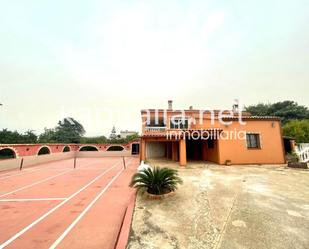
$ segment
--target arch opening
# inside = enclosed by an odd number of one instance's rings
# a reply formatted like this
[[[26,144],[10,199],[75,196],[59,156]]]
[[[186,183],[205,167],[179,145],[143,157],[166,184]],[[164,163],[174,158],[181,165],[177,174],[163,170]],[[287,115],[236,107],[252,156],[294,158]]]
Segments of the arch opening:
[[[38,155],[43,155],[50,154],[50,149],[47,147],[44,147],[40,148],[40,149],[38,153]]]
[[[69,146],[65,146],[63,149],[63,152],[70,152],[70,147]]]
[[[109,151],[122,151],[125,149],[121,146],[117,146],[115,145],[116,146],[111,146],[106,150]]]
[[[98,151],[98,149],[96,147],[92,146],[84,146],[80,148],[79,151]]]
[[[9,148],[3,148],[5,149],[1,149],[0,152],[0,160],[9,159],[16,158],[16,154],[15,151]]]

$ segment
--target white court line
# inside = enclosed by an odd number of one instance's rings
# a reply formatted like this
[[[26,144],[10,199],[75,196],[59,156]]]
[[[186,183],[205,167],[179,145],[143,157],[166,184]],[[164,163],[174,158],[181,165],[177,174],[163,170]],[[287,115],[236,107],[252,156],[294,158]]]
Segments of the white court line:
[[[97,201],[106,191],[111,185],[120,175],[124,170],[123,167],[111,180],[100,192],[85,209],[80,214],[70,225],[61,235],[49,248],[50,249],[55,249],[68,234],[83,217]],[[129,161],[127,166],[129,166],[130,163],[132,159]]]
[[[65,167],[63,168],[43,168],[32,170],[26,170],[20,171],[22,172],[17,174],[11,175],[9,175],[5,177],[0,178],[0,180],[3,179],[7,179],[12,177],[24,175],[35,172],[43,170],[49,171],[52,170],[62,171],[66,169],[70,169],[69,168],[65,168]]]
[[[33,183],[22,187],[9,192],[4,194],[0,195],[0,198],[20,191],[34,186],[50,180],[59,176],[63,175],[67,173],[75,170],[79,170],[79,168],[75,169],[70,169],[55,175],[49,177]],[[83,167],[85,167],[93,163],[92,161],[91,163],[85,164],[87,165],[80,166],[80,168]]]
[[[10,175],[4,177],[0,177],[0,181],[2,179],[12,178],[10,177],[18,176],[33,172],[41,170],[42,169],[34,169],[36,170],[30,170],[32,171],[28,170],[21,171],[21,172],[16,174]]]
[[[21,202],[36,201],[48,201],[63,200],[68,199],[66,198],[29,198],[27,199],[0,199],[0,202]]]
[[[70,159],[65,159],[57,161],[42,163],[41,163],[37,165],[36,166],[23,168],[23,170],[21,171],[18,172],[20,173],[10,175],[10,173],[14,173],[12,172],[14,171],[2,174],[0,174],[0,176],[4,176],[5,177],[0,177],[0,180],[12,177],[26,174],[32,172],[34,172],[47,169],[47,170],[68,169],[66,166],[62,168],[56,168],[54,167],[59,167],[56,163],[70,161],[74,158],[68,158]],[[55,164],[57,165],[52,165]]]
[[[0,245],[0,249],[2,249],[11,243],[15,240],[34,226],[41,221],[51,214],[55,211],[73,198],[92,184],[108,172],[120,164],[122,162],[118,162],[108,169],[104,171],[99,175],[92,180],[81,188],[66,199],[50,210],[43,215],[39,218],[24,228],[9,239]]]
[[[72,171],[72,169],[68,170],[64,172],[57,174],[41,180],[28,185],[22,187],[9,192],[4,194],[0,195],[0,199],[2,197],[8,196],[9,195],[20,191],[34,186],[39,184],[50,180],[57,177],[65,174]]]

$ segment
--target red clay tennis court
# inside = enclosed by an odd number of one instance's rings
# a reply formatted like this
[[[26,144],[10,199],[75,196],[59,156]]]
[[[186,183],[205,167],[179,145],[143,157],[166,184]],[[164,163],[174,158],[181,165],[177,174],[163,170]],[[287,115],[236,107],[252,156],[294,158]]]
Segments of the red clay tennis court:
[[[135,157],[125,157],[125,168],[122,157],[106,157],[104,158],[78,158],[75,170],[73,166],[73,159],[42,164],[22,171],[9,171],[0,173],[0,248],[93,248],[115,248],[127,208],[135,195],[135,191],[127,186],[139,163],[139,159]]]

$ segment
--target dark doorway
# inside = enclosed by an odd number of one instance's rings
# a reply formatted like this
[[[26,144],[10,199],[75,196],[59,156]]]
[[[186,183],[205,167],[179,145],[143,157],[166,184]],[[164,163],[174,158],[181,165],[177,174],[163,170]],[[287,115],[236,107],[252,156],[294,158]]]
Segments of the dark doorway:
[[[138,155],[139,153],[139,144],[132,144],[132,149],[131,154],[134,155]]]
[[[292,148],[291,144],[293,140],[294,139],[284,137],[283,139],[284,143],[285,154],[286,153],[290,153],[292,152]]]
[[[201,140],[194,140],[192,139],[188,140],[187,138],[186,142],[186,146],[187,160],[202,160],[202,150],[203,146],[202,145],[203,141]]]

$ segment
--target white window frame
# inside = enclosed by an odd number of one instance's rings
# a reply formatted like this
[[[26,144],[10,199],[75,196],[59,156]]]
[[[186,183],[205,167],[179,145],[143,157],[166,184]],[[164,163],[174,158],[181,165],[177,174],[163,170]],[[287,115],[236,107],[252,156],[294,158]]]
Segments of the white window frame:
[[[185,117],[177,115],[178,116],[172,116],[170,117],[168,125],[169,125],[169,129],[189,129],[190,127],[190,117]],[[181,128],[179,127],[180,123],[180,121],[178,124],[174,124],[174,125],[178,125],[178,127],[171,128],[171,123],[173,119],[173,121],[178,120],[180,120],[187,121],[188,125],[188,127],[186,128]]]

